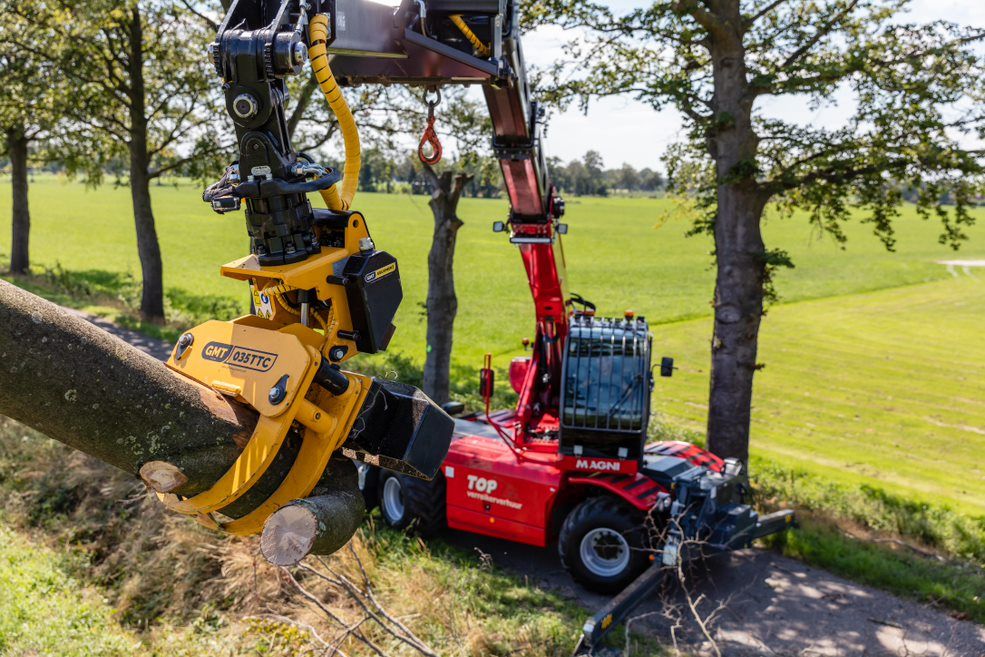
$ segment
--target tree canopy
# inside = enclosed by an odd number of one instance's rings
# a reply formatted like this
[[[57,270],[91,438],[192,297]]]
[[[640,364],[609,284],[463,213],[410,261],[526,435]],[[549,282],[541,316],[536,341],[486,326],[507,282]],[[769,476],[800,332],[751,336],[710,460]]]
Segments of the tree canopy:
[[[760,318],[771,293],[774,268],[791,263],[783,250],[765,246],[759,226],[768,202],[783,213],[802,208],[817,227],[843,241],[842,226],[858,209],[889,249],[894,245],[893,223],[905,193],[914,200],[921,215],[941,221],[941,241],[957,248],[973,218],[967,209],[981,196],[985,174],[985,152],[975,144],[985,137],[985,66],[980,52],[985,31],[940,20],[921,25],[906,19],[907,0],[659,0],[620,14],[601,3],[566,0],[540,0],[525,9],[527,26],[553,22],[573,31],[566,57],[556,65],[551,95],[562,103],[624,93],[656,108],[673,107],[683,115],[687,136],[668,151],[667,162],[671,188],[695,200],[700,211],[695,230],[714,236],[717,270],[708,435],[710,447],[721,455],[747,459],[753,373],[758,369],[757,342]],[[807,110],[838,102],[846,103],[846,120],[835,126],[813,123],[809,112],[790,119],[772,111],[766,99],[790,97]]]

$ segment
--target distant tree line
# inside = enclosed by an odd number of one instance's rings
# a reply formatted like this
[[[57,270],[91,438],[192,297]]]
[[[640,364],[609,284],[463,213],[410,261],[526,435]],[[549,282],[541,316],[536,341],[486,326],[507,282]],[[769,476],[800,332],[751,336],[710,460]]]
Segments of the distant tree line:
[[[602,157],[598,151],[588,150],[583,157],[565,163],[558,157],[549,157],[547,162],[552,181],[562,193],[571,196],[608,196],[614,194],[638,194],[651,195],[664,191],[666,181],[661,172],[648,168],[638,169],[627,163],[618,168],[605,169]],[[360,190],[386,193],[403,192],[430,194],[431,190],[421,164],[415,154],[393,149],[372,148],[364,150],[362,168],[360,174]],[[463,189],[463,195],[474,198],[499,198],[502,193],[502,181],[498,161],[489,154],[469,152],[453,161],[452,168],[471,177]]]

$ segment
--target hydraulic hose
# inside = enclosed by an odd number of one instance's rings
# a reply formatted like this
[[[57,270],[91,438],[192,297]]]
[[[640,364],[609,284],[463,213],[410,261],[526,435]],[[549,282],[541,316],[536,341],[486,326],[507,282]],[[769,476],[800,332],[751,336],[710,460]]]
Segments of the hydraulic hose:
[[[330,210],[349,210],[357,189],[361,164],[361,149],[357,126],[351,111],[330,68],[327,51],[328,19],[325,14],[318,14],[311,19],[309,27],[309,57],[314,75],[331,109],[337,118],[344,142],[345,160],[341,185],[334,185],[320,192]]]
[[[480,39],[471,29],[464,20],[460,14],[450,16],[451,21],[462,33],[465,37],[473,46],[477,54],[482,57],[488,57],[491,53],[490,48],[480,40]]]

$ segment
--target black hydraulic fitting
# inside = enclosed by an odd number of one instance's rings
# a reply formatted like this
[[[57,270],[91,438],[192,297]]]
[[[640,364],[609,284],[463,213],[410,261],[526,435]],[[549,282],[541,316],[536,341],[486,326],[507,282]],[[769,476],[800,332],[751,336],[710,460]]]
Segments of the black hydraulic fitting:
[[[349,380],[341,370],[338,365],[333,364],[327,359],[322,359],[313,381],[324,388],[333,395],[340,395],[346,392],[350,384]]]

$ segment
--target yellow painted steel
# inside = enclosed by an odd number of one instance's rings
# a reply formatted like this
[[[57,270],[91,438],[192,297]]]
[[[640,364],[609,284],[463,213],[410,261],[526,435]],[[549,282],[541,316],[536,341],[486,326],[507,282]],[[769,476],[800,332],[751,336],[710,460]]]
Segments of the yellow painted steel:
[[[242,518],[220,524],[223,530],[234,535],[251,535],[261,531],[266,518],[278,509],[294,500],[308,496],[322,476],[332,455],[348,435],[370,388],[371,379],[347,371],[346,375],[350,382],[349,388],[343,395],[329,396],[321,407],[302,399],[297,419],[305,428],[301,447],[291,469],[276,491],[258,507]]]
[[[306,391],[321,358],[317,353],[312,357],[309,348],[320,344],[324,338],[313,331],[297,332],[258,318],[247,317],[230,322],[211,320],[187,332],[195,338],[193,342],[178,359],[179,347],[175,349],[167,363],[168,367],[224,394],[232,396],[254,408],[263,416],[274,417],[286,413],[293,408],[292,402],[299,392]],[[268,398],[268,392],[284,375],[288,376],[284,401],[273,405]]]
[[[249,442],[229,470],[208,490],[186,500],[170,494],[158,495],[167,508],[180,513],[197,517],[202,524],[237,535],[250,535],[259,532],[269,514],[290,502],[308,495],[321,477],[332,455],[348,435],[371,386],[371,379],[362,375],[346,372],[350,385],[343,395],[309,392],[316,401],[309,400],[301,391],[309,391],[321,357],[319,351],[324,337],[298,324],[276,328],[270,322],[254,317],[244,317],[230,323],[210,321],[188,332],[195,340],[183,350],[177,346],[168,362],[169,367],[257,409],[260,416]],[[214,515],[239,499],[252,488],[273,462],[294,422],[304,426],[301,448],[290,470],[273,495],[243,517],[228,521],[219,520]],[[239,349],[276,356],[267,370],[260,371],[227,361]],[[283,401],[273,405],[266,394],[285,374],[288,378]]]
[[[221,266],[221,274],[226,277],[250,282],[262,292],[278,301],[271,320],[273,326],[282,327],[297,325],[299,313],[287,305],[283,295],[299,289],[313,290],[317,299],[328,303],[330,310],[312,310],[311,315],[315,323],[325,330],[324,339],[320,344],[325,347],[342,345],[348,347],[343,361],[357,354],[355,341],[338,335],[340,331],[351,332],[353,328],[348,305],[348,297],[343,286],[330,280],[327,274],[332,273],[336,265],[351,255],[359,253],[361,239],[370,236],[363,214],[352,212],[348,218],[341,247],[322,247],[318,255],[314,255],[300,262],[282,266],[261,266],[256,256],[252,254]],[[241,323],[249,318],[240,318]]]
[[[257,534],[271,513],[294,500],[308,496],[324,472],[331,457],[348,436],[371,387],[371,378],[345,371],[350,386],[343,394],[333,395],[312,384],[319,366],[331,347],[348,346],[342,361],[359,353],[353,339],[339,334],[354,331],[345,288],[334,274],[339,264],[360,251],[362,239],[370,236],[362,214],[348,211],[358,184],[361,155],[357,126],[327,62],[328,18],[322,14],[311,19],[309,53],[314,74],[340,124],[346,155],[342,183],[322,192],[324,200],[346,223],[316,230],[322,244],[320,251],[297,263],[280,266],[261,266],[255,254],[222,265],[222,276],[251,283],[257,301],[266,304],[263,316],[247,315],[231,322],[209,321],[185,333],[193,338],[190,344],[176,347],[167,364],[175,371],[257,410],[259,418],[250,440],[228,471],[208,490],[186,499],[171,494],[158,496],[169,509],[195,517],[203,525],[237,535]],[[302,445],[290,469],[273,494],[241,518],[229,519],[219,514],[242,497],[266,474],[293,426],[302,426]],[[321,331],[299,324],[299,309],[292,306],[292,296],[300,290],[311,291],[318,303],[309,305],[309,318]],[[283,386],[283,398],[272,401],[269,394],[275,386]]]
[[[357,127],[350,109],[331,70],[327,53],[328,25],[328,16],[319,13],[311,19],[309,26],[309,57],[314,75],[331,109],[337,118],[343,138],[345,150],[345,161],[340,192],[335,185],[321,193],[329,208],[335,210],[348,210],[356,192],[361,164],[361,147]]]
[[[168,367],[256,409],[260,416],[249,442],[228,471],[208,490],[188,499],[181,499],[173,495],[161,495],[162,502],[169,508],[180,513],[195,515],[211,513],[232,504],[250,489],[266,471],[276,456],[292,424],[303,405],[308,403],[300,392],[309,390],[321,358],[316,347],[304,344],[295,331],[271,328],[270,323],[256,318],[242,318],[248,321],[223,322],[211,320],[188,332],[195,340],[186,348],[176,347],[167,363]],[[251,369],[252,363],[232,360],[238,354],[268,354],[264,358],[272,359],[265,370]],[[269,390],[287,376],[281,403],[273,404],[268,396]],[[316,342],[322,337],[310,331],[309,341]]]
[[[491,54],[491,49],[485,44],[481,40],[471,29],[464,20],[461,15],[451,15],[450,18],[453,23],[462,33],[471,44],[478,55],[482,57],[489,57]]]

